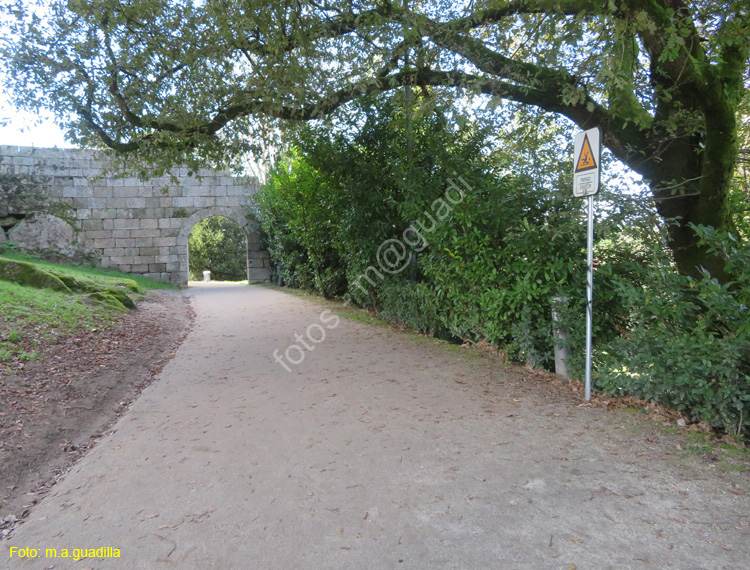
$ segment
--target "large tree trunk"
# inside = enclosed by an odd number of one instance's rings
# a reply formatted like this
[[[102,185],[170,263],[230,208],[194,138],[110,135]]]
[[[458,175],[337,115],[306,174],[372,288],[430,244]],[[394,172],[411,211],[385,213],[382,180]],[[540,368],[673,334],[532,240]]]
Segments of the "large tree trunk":
[[[738,154],[736,123],[733,106],[725,101],[723,106],[717,105],[713,114],[705,117],[705,133],[670,137],[655,129],[648,138],[652,141],[649,158],[641,171],[649,179],[658,212],[668,225],[669,242],[678,270],[683,274],[699,277],[704,269],[721,282],[726,284],[733,277],[725,270],[725,262],[721,256],[712,253],[700,243],[692,225],[702,225],[730,231],[735,230],[729,205],[729,189]]]

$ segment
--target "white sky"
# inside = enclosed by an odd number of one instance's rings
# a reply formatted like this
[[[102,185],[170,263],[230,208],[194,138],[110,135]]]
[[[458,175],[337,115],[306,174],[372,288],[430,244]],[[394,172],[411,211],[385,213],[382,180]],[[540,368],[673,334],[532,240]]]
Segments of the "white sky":
[[[61,148],[73,148],[73,145],[65,141],[63,132],[55,123],[51,116],[41,117],[18,111],[5,99],[4,95],[0,92],[0,145],[32,146],[44,148],[56,147]]]

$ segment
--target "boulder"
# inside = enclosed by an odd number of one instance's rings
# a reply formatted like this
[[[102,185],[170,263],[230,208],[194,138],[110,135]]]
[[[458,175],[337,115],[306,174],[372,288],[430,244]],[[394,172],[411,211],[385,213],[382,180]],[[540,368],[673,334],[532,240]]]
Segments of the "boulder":
[[[8,238],[16,247],[20,251],[39,254],[54,253],[73,258],[78,252],[78,248],[74,245],[75,235],[73,227],[66,221],[53,215],[45,214],[24,219],[14,226],[8,234]]]
[[[69,288],[57,277],[48,272],[41,269],[30,263],[12,260],[0,257],[0,279],[14,282],[25,286],[29,286],[37,288],[47,288],[67,293],[71,292]]]
[[[19,219],[13,216],[8,216],[6,217],[0,217],[0,225],[3,229],[8,230],[13,226],[19,222]]]

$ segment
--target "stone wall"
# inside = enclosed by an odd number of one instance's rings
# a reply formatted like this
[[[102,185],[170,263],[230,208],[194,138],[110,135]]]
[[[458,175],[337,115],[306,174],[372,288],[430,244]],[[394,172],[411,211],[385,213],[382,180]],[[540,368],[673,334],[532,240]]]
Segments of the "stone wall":
[[[91,260],[100,266],[143,275],[159,281],[186,285],[188,280],[188,233],[197,222],[210,216],[224,216],[237,222],[246,231],[248,242],[248,280],[255,283],[269,281],[269,256],[258,244],[258,223],[246,216],[246,208],[259,186],[254,178],[235,177],[225,171],[201,170],[197,177],[188,175],[187,168],[175,168],[172,173],[178,182],[167,175],[146,181],[113,172],[110,164],[102,154],[89,150],[0,146],[0,225],[4,228],[0,243],[5,236],[20,249],[42,253],[57,253],[69,258]],[[74,229],[68,237],[61,224],[67,223]],[[52,236],[62,236],[55,242]]]

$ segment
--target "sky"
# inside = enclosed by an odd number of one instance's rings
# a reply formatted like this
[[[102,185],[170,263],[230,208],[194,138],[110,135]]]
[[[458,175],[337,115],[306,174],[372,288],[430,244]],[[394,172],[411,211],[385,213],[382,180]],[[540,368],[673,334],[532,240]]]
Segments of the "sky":
[[[75,146],[65,141],[62,129],[58,128],[51,116],[41,117],[18,111],[7,100],[0,92],[0,145],[32,146],[43,148],[57,147],[62,148],[71,148]]]

